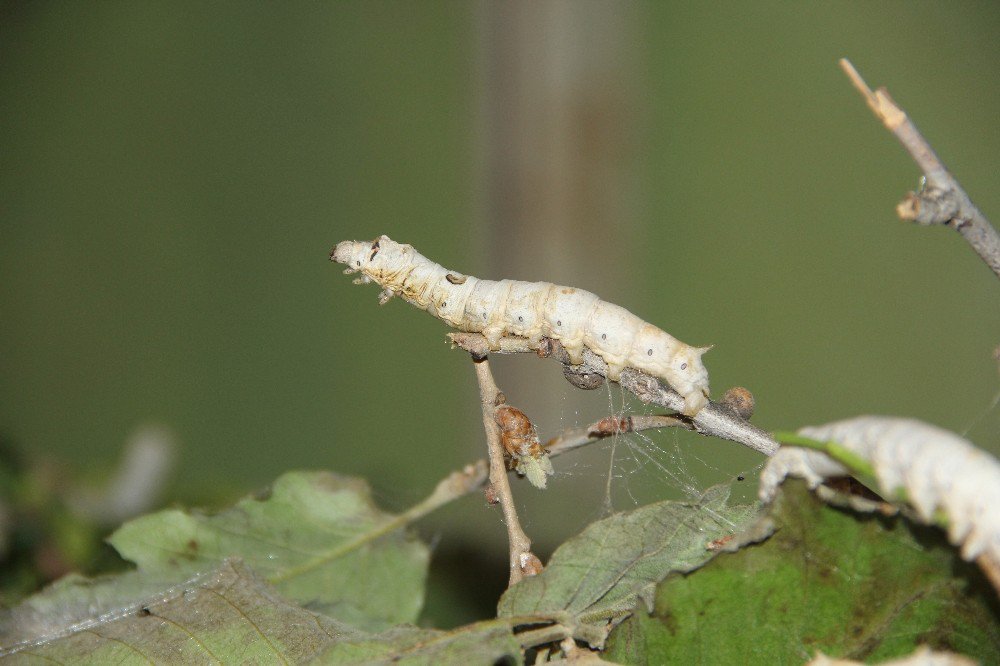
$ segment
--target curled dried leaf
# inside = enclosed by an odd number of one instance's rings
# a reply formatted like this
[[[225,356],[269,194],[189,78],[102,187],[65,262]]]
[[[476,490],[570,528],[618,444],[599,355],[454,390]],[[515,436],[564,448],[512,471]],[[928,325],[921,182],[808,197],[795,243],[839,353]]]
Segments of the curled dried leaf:
[[[515,470],[526,477],[536,487],[545,489],[547,478],[554,473],[547,453],[540,443],[535,427],[523,411],[510,405],[502,404],[495,409],[494,417],[500,429],[501,443]]]
[[[584,390],[593,390],[602,387],[605,382],[605,378],[598,373],[581,371],[572,365],[567,365],[563,367],[563,374],[566,380],[575,387]]]

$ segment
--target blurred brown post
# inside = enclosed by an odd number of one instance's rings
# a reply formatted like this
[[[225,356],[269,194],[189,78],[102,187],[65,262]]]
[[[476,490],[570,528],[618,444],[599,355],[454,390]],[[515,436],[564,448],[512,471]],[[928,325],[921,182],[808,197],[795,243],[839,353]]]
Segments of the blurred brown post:
[[[645,115],[641,85],[641,5],[597,0],[516,0],[479,4],[480,64],[480,234],[486,256],[484,277],[547,281],[588,289],[608,300],[617,301],[631,284],[626,254],[641,239],[634,226],[641,211],[636,149]],[[558,373],[542,372],[516,373],[523,381],[502,386],[546,428],[558,427],[558,397],[571,389]]]

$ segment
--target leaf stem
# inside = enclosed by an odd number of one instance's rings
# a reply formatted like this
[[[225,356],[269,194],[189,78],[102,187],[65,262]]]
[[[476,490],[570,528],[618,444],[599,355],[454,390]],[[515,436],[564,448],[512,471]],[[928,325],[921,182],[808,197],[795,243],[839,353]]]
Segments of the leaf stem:
[[[784,432],[780,431],[773,433],[774,438],[782,444],[802,447],[820,451],[826,454],[836,461],[847,467],[851,474],[857,477],[863,484],[872,488],[877,488],[877,481],[874,466],[867,460],[839,443],[830,441],[820,441],[791,432]]]
[[[486,464],[481,460],[467,466],[462,470],[456,471],[440,481],[429,496],[409,509],[352,540],[322,555],[285,570],[269,578],[269,582],[277,584],[319,568],[398,529],[402,528],[420,519],[440,507],[481,487],[486,477]]]

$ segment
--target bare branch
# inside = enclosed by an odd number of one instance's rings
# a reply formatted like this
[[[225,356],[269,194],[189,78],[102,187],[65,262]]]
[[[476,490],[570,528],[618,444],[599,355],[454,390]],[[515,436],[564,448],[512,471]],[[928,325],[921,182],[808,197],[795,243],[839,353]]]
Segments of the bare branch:
[[[568,430],[546,443],[544,449],[549,456],[556,456],[616,434],[668,427],[678,427],[742,443],[771,457],[779,446],[771,435],[748,423],[743,417],[752,414],[753,398],[749,391],[738,387],[728,391],[721,402],[708,404],[694,419],[683,415],[632,415],[620,418],[608,417],[582,428]],[[520,526],[509,482],[501,429],[497,417],[497,408],[507,401],[496,384],[488,363],[489,348],[483,335],[470,333],[453,333],[448,335],[453,344],[469,352],[473,358],[478,380],[489,453],[489,483],[486,487],[487,503],[501,505],[507,527],[510,547],[510,585],[542,570],[541,561],[530,551],[531,541]],[[411,522],[432,510],[485,484],[487,461],[480,460],[450,475],[440,483],[430,498],[406,514],[405,522]],[[558,360],[571,375],[592,374],[602,378],[606,369],[600,357],[586,350],[583,365],[570,365],[568,356],[557,341],[543,339],[538,348],[532,348],[525,339],[502,338],[499,353],[533,353]],[[683,397],[661,385],[656,379],[635,371],[625,371],[620,384],[646,402],[677,410],[684,405]]]
[[[489,455],[489,478],[493,491],[501,506],[509,538],[509,585],[513,585],[521,580],[525,574],[525,569],[531,570],[539,559],[530,550],[531,542],[520,525],[508,478],[501,438],[500,429],[495,417],[495,409],[505,401],[496,384],[487,357],[473,354],[477,380],[479,384],[484,426],[486,432]]]
[[[692,429],[690,423],[683,418],[671,415],[629,415],[621,418],[610,417],[605,418],[587,426],[565,430],[556,437],[549,440],[544,446],[551,456],[559,455],[579,448],[608,437],[630,432],[670,427],[677,427]]]
[[[731,407],[712,401],[693,418],[680,415],[671,418],[686,421],[688,428],[700,433],[740,443],[768,456],[774,455],[779,445],[771,435],[742,418]],[[622,373],[619,383],[643,402],[656,405],[679,412],[684,408],[684,399],[674,391],[663,386],[657,379],[633,369],[625,369]],[[492,353],[534,353],[540,356],[553,358],[566,367],[571,366],[568,356],[558,341],[544,338],[538,346],[533,346],[528,339],[509,337],[500,338],[500,350]],[[490,352],[485,337],[476,333],[451,333],[447,335],[452,343],[471,353],[474,358],[485,358]],[[572,366],[575,373],[595,374],[605,376],[607,368],[601,357],[585,349],[583,365]]]
[[[873,112],[890,132],[894,134],[924,174],[927,186],[919,192],[911,192],[896,208],[901,219],[913,221],[923,225],[942,225],[952,227],[958,231],[996,275],[1000,278],[1000,236],[983,213],[975,206],[968,195],[944,165],[929,144],[905,113],[893,100],[884,88],[872,91],[848,59],[840,59],[840,65],[855,87],[862,95]]]
[[[451,473],[439,482],[432,493],[425,499],[398,516],[397,520],[399,527],[416,521],[444,505],[475,491],[483,486],[487,478],[487,464],[485,460],[477,461]]]

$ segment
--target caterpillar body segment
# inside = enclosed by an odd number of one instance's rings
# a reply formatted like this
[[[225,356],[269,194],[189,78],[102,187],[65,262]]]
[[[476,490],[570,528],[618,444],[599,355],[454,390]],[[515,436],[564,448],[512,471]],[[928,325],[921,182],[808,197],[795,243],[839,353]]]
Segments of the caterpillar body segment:
[[[347,265],[346,273],[362,273],[355,283],[375,282],[383,288],[380,298],[382,304],[395,295],[439,318],[457,330],[483,334],[492,350],[499,350],[501,338],[507,336],[526,338],[536,345],[544,337],[560,340],[573,364],[583,363],[583,349],[587,347],[606,362],[608,380],[617,381],[625,368],[633,368],[663,380],[685,399],[684,414],[694,415],[708,403],[708,374],[700,358],[709,347],[691,347],[618,305],[604,301],[589,291],[542,282],[527,282],[512,280],[484,280],[450,271],[422,256],[409,245],[396,243],[384,235],[372,241],[342,241],[332,250],[331,260]]]
[[[956,434],[924,422],[907,418],[867,415],[800,429],[797,433],[819,442],[837,443],[842,449],[871,466],[880,494],[889,499],[899,501],[904,498],[924,523],[945,523],[950,542],[961,547],[962,556],[969,561],[984,555],[993,563],[991,567],[1000,567],[1000,460]],[[819,486],[825,479],[850,473],[846,466],[823,451],[783,445],[768,462],[760,477],[759,497],[766,503],[774,500],[779,486],[787,476],[803,477],[811,488]]]

